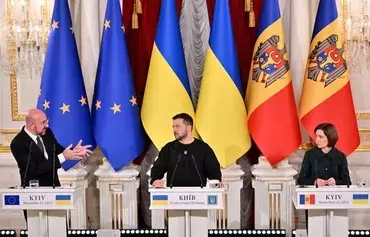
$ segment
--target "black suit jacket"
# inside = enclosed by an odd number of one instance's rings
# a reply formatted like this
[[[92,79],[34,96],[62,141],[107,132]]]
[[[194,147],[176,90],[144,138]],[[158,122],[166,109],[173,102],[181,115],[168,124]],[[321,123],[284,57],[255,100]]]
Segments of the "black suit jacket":
[[[29,180],[34,179],[39,180],[39,186],[53,186],[53,156],[55,155],[55,186],[61,186],[58,178],[57,171],[61,166],[60,162],[57,155],[63,152],[64,148],[58,143],[53,133],[50,128],[47,128],[45,135],[41,136],[48,156],[47,160],[44,155],[39,148],[36,143],[25,131],[23,126],[21,131],[15,137],[12,141],[10,147],[11,151],[17,162],[20,174],[21,180],[21,186],[25,180],[26,186],[29,186]],[[26,166],[27,168],[28,157],[30,157],[26,177],[25,176]],[[54,153],[54,143],[55,145],[55,154]]]
[[[347,161],[346,155],[335,147],[334,147],[327,153],[322,152],[322,150],[316,147],[315,147],[305,153],[301,169],[298,180],[298,184],[303,185],[313,185],[316,179],[320,178],[326,180],[332,177],[336,180],[336,185],[346,185],[351,184]]]

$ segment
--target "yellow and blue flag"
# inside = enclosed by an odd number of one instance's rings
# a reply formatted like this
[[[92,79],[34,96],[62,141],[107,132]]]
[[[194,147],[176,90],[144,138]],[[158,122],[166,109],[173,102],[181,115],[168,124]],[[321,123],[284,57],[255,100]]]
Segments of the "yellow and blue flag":
[[[72,204],[71,195],[56,195],[56,199],[55,201],[56,205],[70,205]]]
[[[369,203],[369,195],[367,194],[361,193],[363,194],[353,194],[353,202],[351,203],[355,204],[364,205],[368,205]]]
[[[155,206],[164,206],[168,205],[168,195],[153,195],[152,198],[152,205]]]
[[[163,0],[161,6],[159,20],[148,73],[141,114],[143,125],[148,135],[157,148],[160,149],[168,142],[174,139],[172,128],[172,117],[179,113],[186,113],[194,118],[194,107],[192,103],[190,87],[187,74],[184,54],[175,2],[174,0]],[[193,135],[197,136],[195,129],[193,129]]]
[[[138,106],[133,81],[125,36],[125,30],[122,19],[120,4],[119,0],[108,0],[107,5],[104,23],[103,34],[100,51],[96,80],[95,84],[92,111],[94,132],[97,143],[115,171],[119,170],[140,155],[144,148],[144,132],[140,120]]]
[[[55,0],[50,32],[42,76],[40,89],[41,91],[38,99],[37,108],[45,112],[49,120],[49,124],[55,135],[59,143],[65,147],[71,144],[77,144],[81,138],[84,144],[90,144],[95,148],[95,143],[92,131],[90,113],[78,53],[76,42],[74,37],[72,23],[68,3],[68,1],[62,0]],[[71,161],[69,160],[62,163],[62,167],[67,170],[76,164],[79,161]]]
[[[244,96],[239,71],[229,8],[228,0],[216,0],[213,21],[210,38],[209,46],[206,53],[204,68],[196,114],[196,127],[203,140],[209,144],[214,151],[222,167],[226,167],[234,162],[249,150],[251,143],[246,121],[247,116],[244,101]]]

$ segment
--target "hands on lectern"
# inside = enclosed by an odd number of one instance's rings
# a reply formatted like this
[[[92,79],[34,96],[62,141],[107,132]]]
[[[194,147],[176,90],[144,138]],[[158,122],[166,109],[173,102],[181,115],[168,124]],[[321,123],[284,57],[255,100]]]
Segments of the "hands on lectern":
[[[152,185],[156,188],[163,188],[164,186],[164,180],[155,180]]]
[[[318,179],[315,181],[315,185],[318,184],[316,185],[320,187],[325,186],[335,186],[336,184],[336,182],[334,178],[332,177],[327,180],[322,179]]]

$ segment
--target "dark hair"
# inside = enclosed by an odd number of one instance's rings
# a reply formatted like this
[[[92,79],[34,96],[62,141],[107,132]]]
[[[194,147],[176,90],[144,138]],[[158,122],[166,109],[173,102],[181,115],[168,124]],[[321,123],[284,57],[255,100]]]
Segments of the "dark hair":
[[[336,144],[338,140],[338,135],[337,130],[333,124],[327,123],[324,123],[317,125],[314,130],[315,134],[317,130],[322,130],[327,138],[328,140],[328,147],[334,147]]]
[[[193,119],[189,114],[185,113],[181,113],[176,115],[171,119],[174,120],[179,119],[183,119],[183,120],[186,125],[190,125],[193,126]]]

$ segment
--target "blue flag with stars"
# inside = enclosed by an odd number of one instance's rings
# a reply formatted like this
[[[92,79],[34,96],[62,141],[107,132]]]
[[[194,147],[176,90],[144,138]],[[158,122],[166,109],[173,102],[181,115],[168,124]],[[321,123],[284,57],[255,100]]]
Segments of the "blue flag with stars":
[[[78,54],[77,47],[73,31],[71,18],[68,3],[68,1],[62,0],[56,0],[55,2],[47,49],[41,81],[40,94],[37,105],[37,108],[45,112],[49,120],[49,125],[56,137],[59,143],[65,147],[71,144],[76,145],[81,138],[82,140],[82,145],[90,144],[93,150],[96,145],[93,137],[90,113]],[[79,161],[71,161],[69,160],[62,163],[62,167],[67,170],[76,164]]]
[[[144,132],[139,118],[139,114],[134,87],[125,36],[125,29],[123,25],[120,5],[119,0],[108,0],[107,5],[104,23],[103,34],[100,51],[95,87],[92,111],[94,134],[97,143],[115,171],[119,170],[141,154],[144,148]]]

